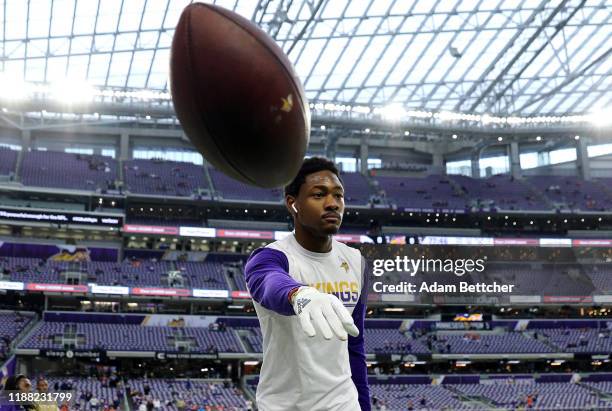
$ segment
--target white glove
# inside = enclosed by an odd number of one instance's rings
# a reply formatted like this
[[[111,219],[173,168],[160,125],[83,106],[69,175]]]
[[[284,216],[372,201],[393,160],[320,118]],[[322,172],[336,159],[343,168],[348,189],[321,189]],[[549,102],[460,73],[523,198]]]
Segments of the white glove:
[[[303,330],[308,337],[314,337],[318,330],[322,333],[323,337],[329,341],[334,333],[341,340],[348,340],[347,333],[354,337],[359,336],[359,331],[354,322],[350,314],[338,298],[330,294],[319,292],[316,288],[310,287],[300,287],[298,291],[292,296],[292,304],[295,312],[298,317]]]

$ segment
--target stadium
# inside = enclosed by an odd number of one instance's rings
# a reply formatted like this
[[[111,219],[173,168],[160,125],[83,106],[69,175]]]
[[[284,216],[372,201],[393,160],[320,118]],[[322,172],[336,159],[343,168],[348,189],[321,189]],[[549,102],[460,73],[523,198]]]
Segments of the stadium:
[[[237,13],[263,30],[285,53],[302,83],[310,114],[310,131],[306,157],[324,157],[335,162],[345,192],[342,225],[334,240],[360,251],[367,261],[397,261],[370,276],[363,334],[371,410],[612,410],[612,2],[608,0],[501,1],[351,0],[214,0],[214,4]],[[260,188],[232,178],[199,153],[176,116],[169,76],[172,41],[187,0],[4,0],[0,9],[2,55],[0,78],[0,386],[19,374],[29,378],[34,393],[45,380],[51,392],[70,394],[46,411],[197,411],[264,410],[257,399],[267,339],[245,266],[253,251],[294,235],[296,221],[286,202],[284,187]],[[341,300],[355,291],[341,282],[316,284],[316,288]],[[0,408],[15,411],[30,409],[2,402]]]

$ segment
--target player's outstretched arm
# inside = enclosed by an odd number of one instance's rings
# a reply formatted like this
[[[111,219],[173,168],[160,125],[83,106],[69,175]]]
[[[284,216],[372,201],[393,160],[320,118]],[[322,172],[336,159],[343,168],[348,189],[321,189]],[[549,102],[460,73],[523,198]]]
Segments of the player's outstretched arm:
[[[347,340],[349,334],[355,336],[360,334],[351,316],[341,302],[335,296],[320,292],[314,288],[303,285],[294,280],[288,273],[289,268],[287,257],[283,252],[269,248],[261,248],[254,251],[245,265],[245,277],[249,291],[253,299],[264,307],[283,315],[297,315],[303,330],[309,337],[313,337],[319,333],[326,339],[331,339],[334,334],[341,340]]]
[[[245,279],[250,293],[253,299],[264,307],[280,314],[289,316],[295,314],[293,307],[289,299],[289,295],[291,291],[297,289],[303,285],[294,280],[288,273],[289,267],[288,259],[284,253],[278,250],[270,248],[259,248],[252,253],[245,266]]]

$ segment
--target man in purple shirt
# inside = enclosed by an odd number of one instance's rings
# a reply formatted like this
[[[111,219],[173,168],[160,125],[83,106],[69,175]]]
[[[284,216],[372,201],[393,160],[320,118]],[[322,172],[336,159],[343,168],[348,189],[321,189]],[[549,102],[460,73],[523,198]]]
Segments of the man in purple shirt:
[[[280,240],[254,251],[245,265],[245,276],[262,328],[264,358],[257,391],[258,408],[264,411],[371,410],[363,334],[364,326],[366,293],[365,262],[359,251],[333,239],[340,227],[344,210],[344,189],[336,166],[327,159],[316,157],[305,160],[297,176],[285,189],[285,203],[294,220],[295,232]]]

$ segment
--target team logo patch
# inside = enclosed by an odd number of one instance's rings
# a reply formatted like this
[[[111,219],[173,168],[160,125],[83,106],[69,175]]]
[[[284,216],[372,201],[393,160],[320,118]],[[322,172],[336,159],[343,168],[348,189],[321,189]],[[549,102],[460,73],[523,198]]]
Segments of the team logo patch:
[[[281,97],[282,104],[280,110],[285,112],[289,112],[292,110],[293,106],[293,99],[292,94],[290,94],[285,98]]]
[[[296,302],[298,313],[296,314],[301,314],[306,305],[311,301],[310,299],[306,298],[301,298]]]
[[[349,266],[347,262],[346,261],[342,261],[342,262],[340,266],[342,268],[348,273],[349,270]]]

